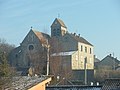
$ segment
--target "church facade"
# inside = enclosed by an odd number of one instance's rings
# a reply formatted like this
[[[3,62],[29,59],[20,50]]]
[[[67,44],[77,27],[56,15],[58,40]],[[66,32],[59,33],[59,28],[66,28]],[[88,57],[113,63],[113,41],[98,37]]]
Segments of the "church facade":
[[[60,77],[60,73],[62,72],[65,73],[65,72],[70,74],[74,72],[72,71],[86,70],[84,69],[90,70],[94,70],[94,54],[93,50],[94,48],[92,44],[87,41],[87,40],[80,36],[80,34],[78,35],[75,33],[69,33],[66,26],[62,20],[57,18],[56,18],[52,24],[51,27],[51,36],[47,35],[47,34],[36,31],[32,29],[30,31],[22,42],[19,47],[15,48],[16,49],[11,52],[11,57],[10,61],[11,65],[16,67],[19,68],[28,68],[32,66],[36,67],[36,70],[39,70],[40,73],[45,74],[47,65],[47,50],[45,46],[48,42],[50,45],[50,67],[50,74],[57,76],[59,75]],[[66,76],[64,75],[62,73],[61,75],[63,75],[62,78]],[[67,74],[66,75],[67,76],[68,76]]]
[[[46,53],[47,51],[44,45],[47,43],[48,40],[49,42],[50,36],[44,33],[42,33],[38,31],[36,31],[31,28],[31,29],[20,45],[20,46],[16,48],[11,52],[10,57],[10,63],[12,66],[17,68],[17,70],[21,70],[28,69],[31,67],[35,67],[37,71],[35,72],[39,73],[44,74],[46,73],[46,69],[47,55]]]

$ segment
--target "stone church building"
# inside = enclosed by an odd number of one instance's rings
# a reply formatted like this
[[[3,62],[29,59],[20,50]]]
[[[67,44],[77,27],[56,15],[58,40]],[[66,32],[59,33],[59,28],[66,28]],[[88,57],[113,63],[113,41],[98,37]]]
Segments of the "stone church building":
[[[38,31],[32,30],[32,27],[30,31],[31,32],[29,32],[20,45],[20,46],[16,48],[11,52],[10,63],[14,68],[15,66],[18,70],[22,70],[27,69],[31,67],[34,67],[40,71],[39,73],[45,74],[46,68],[46,61],[47,63],[46,53],[47,51],[44,45],[44,44],[48,43],[45,41],[50,39],[50,36],[44,33],[42,33]]]
[[[30,68],[31,66],[35,67],[36,71],[37,72],[41,74],[46,74],[47,60],[47,48],[45,47],[48,43],[50,46],[50,54],[49,52],[50,60],[50,74],[51,74],[57,77],[59,76],[61,78],[65,78],[69,80],[73,80],[75,79],[80,80],[78,79],[83,80],[84,76],[84,70],[87,69],[88,71],[89,77],[90,75],[94,76],[93,74],[94,68],[94,60],[93,45],[87,41],[87,40],[80,36],[80,34],[78,35],[75,33],[69,33],[66,26],[63,21],[57,18],[56,18],[52,24],[51,27],[51,36],[48,35],[44,33],[37,31],[36,31],[31,28],[30,32],[27,35],[22,42],[19,47],[15,48],[11,53],[11,55],[10,62],[12,66],[17,67],[17,69]],[[82,74],[81,76],[78,75]]]

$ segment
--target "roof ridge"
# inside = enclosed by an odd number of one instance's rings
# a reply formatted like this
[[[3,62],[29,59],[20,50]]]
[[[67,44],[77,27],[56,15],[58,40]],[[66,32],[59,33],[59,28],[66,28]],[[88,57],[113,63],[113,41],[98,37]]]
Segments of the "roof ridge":
[[[106,58],[108,57],[113,60],[117,62],[120,62],[117,58],[112,57],[109,55],[105,56],[101,61],[101,62]]]
[[[66,28],[67,28],[65,24],[61,19],[57,18],[54,20],[57,20],[60,24],[62,26]]]
[[[76,40],[82,43],[83,43],[93,46],[92,44],[82,37],[81,36],[77,36],[73,34],[67,33]]]
[[[45,33],[39,31],[33,30],[32,29],[33,32],[40,41],[41,42],[45,44],[48,42],[45,40],[49,39],[47,38],[49,35]]]

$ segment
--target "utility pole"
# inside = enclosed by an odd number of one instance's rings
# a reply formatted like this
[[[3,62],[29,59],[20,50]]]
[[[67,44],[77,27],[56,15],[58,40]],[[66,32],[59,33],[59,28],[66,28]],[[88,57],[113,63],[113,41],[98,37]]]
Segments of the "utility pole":
[[[86,65],[87,61],[87,57],[84,58],[84,63],[85,75],[85,85],[87,85],[87,70]]]
[[[50,46],[48,42],[48,39],[47,41],[47,46],[46,44],[47,52],[47,74],[46,74],[48,77],[49,73],[49,52]]]

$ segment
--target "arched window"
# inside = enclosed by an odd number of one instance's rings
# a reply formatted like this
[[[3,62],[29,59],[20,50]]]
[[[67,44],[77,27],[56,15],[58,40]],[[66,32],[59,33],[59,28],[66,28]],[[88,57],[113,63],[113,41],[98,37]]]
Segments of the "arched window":
[[[34,48],[34,46],[33,45],[29,45],[29,50],[33,50]]]

